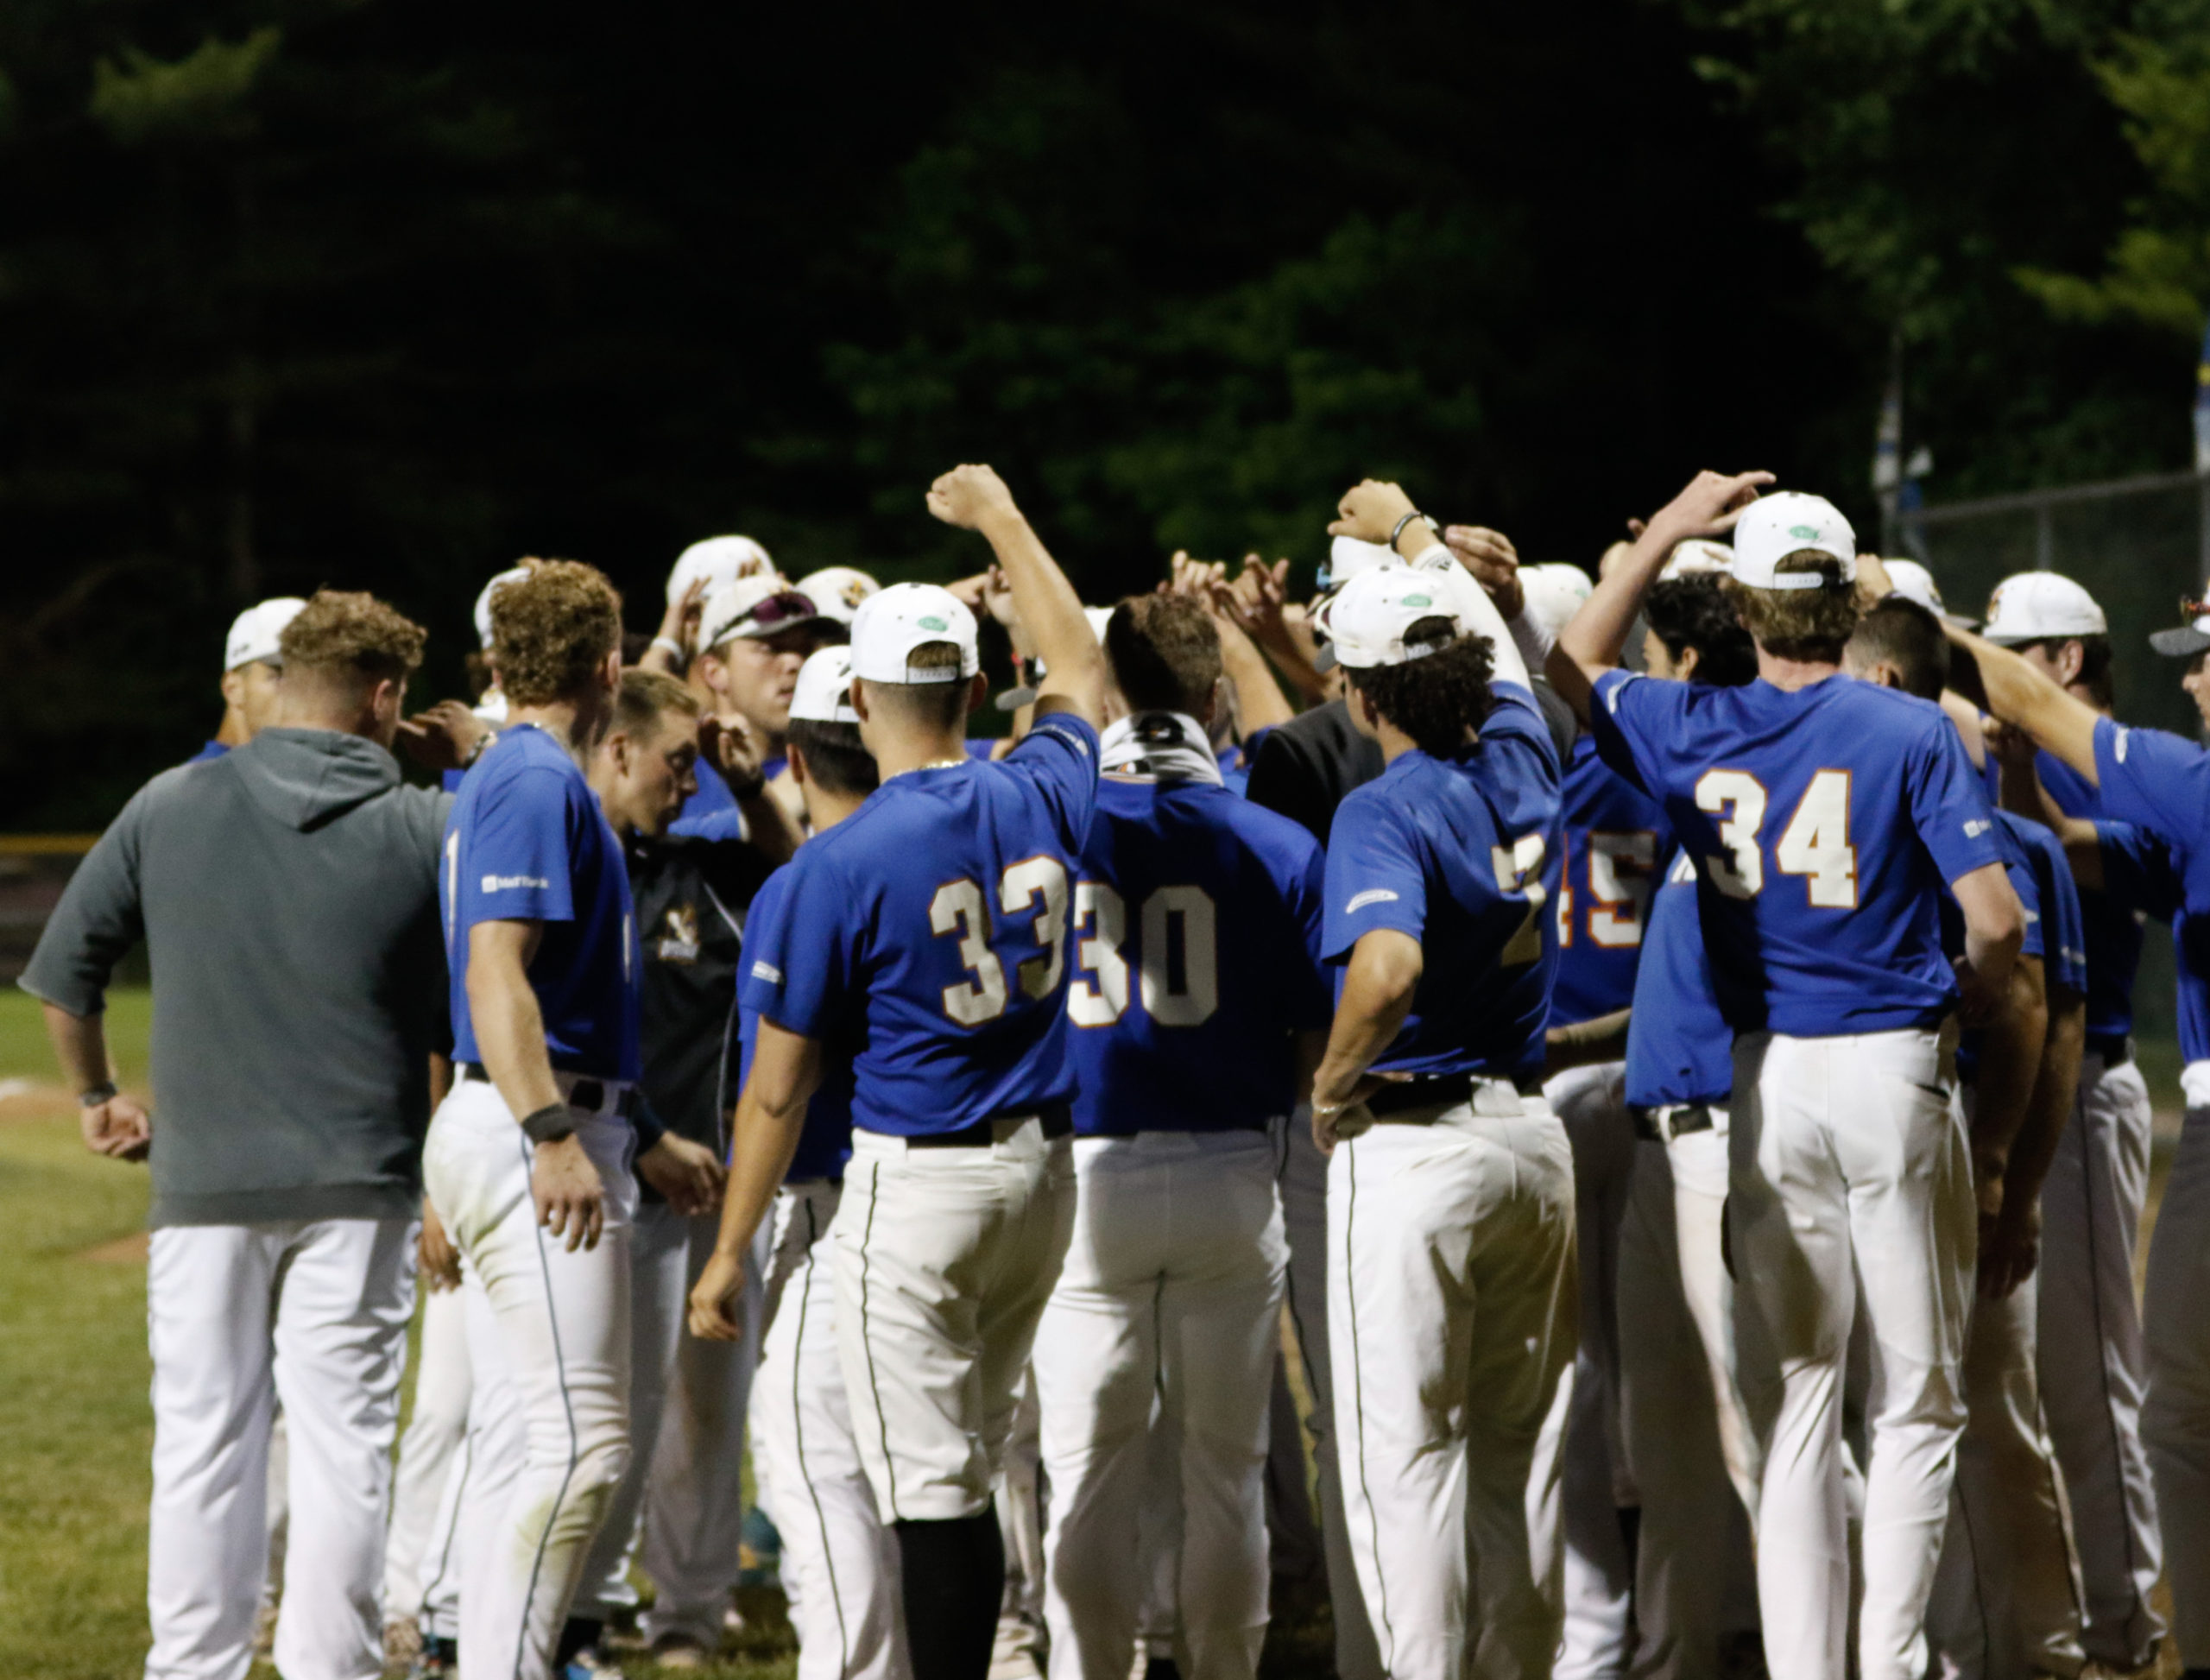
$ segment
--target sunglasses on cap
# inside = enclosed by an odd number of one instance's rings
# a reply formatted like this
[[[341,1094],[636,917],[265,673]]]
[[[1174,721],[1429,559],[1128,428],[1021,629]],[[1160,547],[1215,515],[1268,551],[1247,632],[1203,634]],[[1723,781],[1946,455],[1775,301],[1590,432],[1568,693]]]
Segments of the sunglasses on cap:
[[[751,626],[770,630],[818,618],[820,615],[811,597],[795,590],[779,592],[764,598],[743,614],[731,628]]]

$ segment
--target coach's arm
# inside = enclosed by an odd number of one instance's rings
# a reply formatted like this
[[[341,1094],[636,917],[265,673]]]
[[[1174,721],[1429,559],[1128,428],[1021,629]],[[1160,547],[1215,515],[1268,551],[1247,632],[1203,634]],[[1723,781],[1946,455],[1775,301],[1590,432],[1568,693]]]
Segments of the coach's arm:
[[[823,1075],[821,1041],[787,1031],[763,1017],[735,1115],[730,1162],[716,1247],[690,1296],[688,1318],[691,1334],[704,1340],[736,1341],[743,1328],[733,1310],[743,1287],[743,1258],[790,1166],[802,1134],[807,1108]]]
[[[1653,515],[1623,558],[1607,572],[1560,634],[1546,660],[1545,675],[1585,726],[1588,723],[1594,684],[1604,672],[1619,666],[1626,640],[1646,595],[1676,546],[1692,538],[1721,534],[1730,529],[1762,487],[1775,481],[1769,471],[1724,475],[1705,471]]]

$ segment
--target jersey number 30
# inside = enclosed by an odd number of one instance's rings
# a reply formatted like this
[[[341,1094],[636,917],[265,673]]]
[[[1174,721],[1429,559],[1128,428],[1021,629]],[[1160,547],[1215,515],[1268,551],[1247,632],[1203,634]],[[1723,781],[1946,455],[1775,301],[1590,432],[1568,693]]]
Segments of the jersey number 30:
[[[1146,899],[1140,911],[1141,951],[1137,977],[1141,1007],[1155,1023],[1164,1026],[1197,1026],[1210,1018],[1218,1006],[1216,906],[1203,889],[1192,885],[1161,886]],[[1070,1019],[1080,1027],[1111,1026],[1121,1020],[1130,1001],[1129,964],[1120,951],[1126,937],[1127,917],[1123,900],[1109,885],[1084,880],[1075,889],[1077,977],[1070,985],[1068,1005]]]
[[[1814,775],[1773,849],[1773,859],[1781,873],[1806,877],[1808,903],[1814,907],[1853,909],[1858,904],[1857,856],[1849,833],[1850,772],[1821,768]],[[1746,900],[1764,888],[1764,861],[1758,837],[1768,805],[1768,793],[1755,776],[1746,771],[1713,768],[1700,777],[1695,790],[1698,808],[1716,817],[1718,835],[1726,854],[1706,858],[1712,885],[1724,895]]]
[[[939,886],[930,904],[931,925],[936,936],[957,936],[960,960],[972,979],[942,989],[945,1014],[962,1026],[976,1026],[996,1019],[1006,1012],[1010,995],[1003,965],[989,945],[990,911],[980,886],[963,878]],[[1017,976],[1022,994],[1032,1000],[1049,997],[1057,990],[1064,972],[1067,934],[1068,884],[1064,864],[1057,858],[1039,856],[1006,868],[998,884],[998,910],[1011,917],[1035,906],[1032,925],[1039,954],[1018,963]]]

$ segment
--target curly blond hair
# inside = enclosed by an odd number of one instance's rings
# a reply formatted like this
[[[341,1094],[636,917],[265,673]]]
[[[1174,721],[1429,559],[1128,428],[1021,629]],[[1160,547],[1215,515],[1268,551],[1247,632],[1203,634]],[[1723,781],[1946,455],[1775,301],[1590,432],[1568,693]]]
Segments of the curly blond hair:
[[[318,590],[282,632],[278,645],[285,672],[371,681],[390,679],[403,683],[420,664],[427,632],[369,593]]]
[[[553,560],[537,565],[528,576],[504,584],[493,593],[489,608],[493,637],[492,658],[508,704],[518,706],[544,705],[585,692],[595,671],[620,643],[622,598],[609,580],[596,568],[576,561]]]

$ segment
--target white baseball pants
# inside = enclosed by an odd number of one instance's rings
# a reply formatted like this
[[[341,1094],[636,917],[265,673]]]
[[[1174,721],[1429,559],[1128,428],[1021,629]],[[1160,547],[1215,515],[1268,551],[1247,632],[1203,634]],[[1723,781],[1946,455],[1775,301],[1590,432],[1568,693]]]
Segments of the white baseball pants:
[[[2081,1645],[2081,1592],[2055,1457],[2042,1424],[2035,1363],[2036,1279],[2031,1278],[2004,1300],[1974,1299],[1963,1368],[1968,1420],[1959,1449],[1945,1538],[1926,1621],[1939,1673],[1948,1680],[2009,1680],[2025,1672],[2076,1676],[2086,1661]]]
[[[458,1574],[452,1523],[439,1521],[458,1509],[444,1500],[448,1480],[461,1473],[473,1380],[463,1289],[426,1291],[412,1415],[401,1441],[383,1576],[386,1617],[421,1617],[428,1592]],[[434,1630],[448,1638],[457,1636],[457,1626]]]
[[[960,1520],[992,1509],[992,1474],[1012,1422],[1016,1388],[1071,1234],[1075,1192],[1069,1139],[1046,1140],[1038,1120],[994,1121],[995,1142],[975,1147],[912,1147],[906,1139],[857,1131],[834,1234],[837,1333],[846,1389],[863,1463],[885,1520]]]
[[[465,1285],[476,1386],[470,1413],[467,1483],[460,1513],[460,1664],[470,1680],[544,1680],[588,1553],[628,1462],[631,1237],[636,1193],[629,1166],[634,1134],[619,1116],[572,1110],[579,1139],[606,1185],[605,1224],[597,1247],[572,1252],[540,1228],[529,1188],[534,1147],[490,1083],[459,1080],[433,1117],[424,1153],[428,1191],[468,1264]]]
[[[837,1336],[832,1239],[840,1187],[826,1179],[786,1184],[778,1193],[772,1216],[770,1260],[764,1282],[766,1326],[751,1412],[755,1467],[761,1501],[782,1537],[781,1576],[799,1643],[798,1680],[896,1680],[910,1671],[903,1649],[897,1544],[881,1519],[861,1461],[846,1399]]]
[[[1949,1053],[1934,1030],[1906,1030],[1819,1039],[1761,1033],[1736,1039],[1730,1148],[1737,1312],[1754,1313],[1770,1348],[1753,1373],[1741,1342],[1743,1389],[1754,1413],[1768,1417],[1758,1531],[1760,1607],[1769,1669],[1792,1680],[1843,1680],[1852,1595],[1842,1426],[1844,1367],[1861,1289],[1870,1353],[1860,1656],[1862,1680],[1921,1680],[1927,1664],[1924,1614],[1941,1546],[1958,1443],[1966,1422],[1961,1371],[1977,1239],[1967,1144]]]
[[[1330,1160],[1313,1141],[1309,1107],[1300,1106],[1285,1120],[1277,1144],[1278,1178],[1289,1253],[1286,1292],[1304,1374],[1313,1404],[1308,1423],[1317,1475],[1323,1551],[1335,1637],[1337,1680],[1382,1680],[1381,1660],[1371,1617],[1367,1614],[1345,1521],[1335,1418],[1329,1323],[1328,1186]],[[1301,1458],[1293,1473],[1303,1475]]]
[[[414,1288],[413,1220],[327,1220],[161,1228],[151,1234],[147,1297],[155,1424],[148,1536],[149,1680],[242,1680],[248,1671],[267,1565],[268,1447],[273,1411],[280,1399],[288,1420],[290,1532],[275,1660],[291,1680],[370,1680],[382,1672],[381,1577],[390,1468]]]
[[[1570,1393],[1576,1311],[1572,1156],[1563,1128],[1541,1099],[1484,1083],[1471,1102],[1396,1115],[1334,1150],[1329,1192],[1330,1307],[1335,1404],[1348,1525],[1360,1576],[1390,1680],[1511,1680],[1550,1675],[1561,1634],[1558,1458]]]
[[[1620,1325],[1616,1292],[1620,1222],[1627,1202],[1636,1145],[1624,1097],[1624,1064],[1608,1063],[1568,1071],[1548,1082],[1544,1096],[1567,1132],[1573,1153],[1579,1285],[1578,1343],[1563,1455],[1562,1496],[1564,1633],[1555,1680],[1613,1680],[1626,1674],[1633,1649],[1632,1574],[1619,1512],[1637,1502],[1627,1472],[1620,1418]]]
[[[662,1415],[644,1495],[641,1563],[658,1590],[654,1604],[639,1620],[647,1640],[680,1636],[711,1650],[717,1645],[738,1576],[745,1504],[742,1477],[748,1410],[760,1348],[770,1230],[764,1222],[749,1251],[742,1302],[742,1334],[736,1342],[707,1342],[679,1334],[662,1402]],[[717,1232],[717,1215],[690,1218],[679,1290],[685,1300],[710,1259]]]
[[[2081,1640],[2087,1655],[2124,1671],[2146,1665],[2166,1626],[2150,1600],[2163,1566],[2153,1478],[2141,1437],[2140,1414],[2146,1387],[2147,1358],[2134,1288],[2133,1260],[2150,1177],[2152,1115],[2149,1094],[2139,1068],[2130,1061],[2109,1069],[2092,1051],[2083,1058],[2077,1100],[2043,1191],[2042,1263],[2039,1271],[2038,1365],[2044,1417],[2065,1477],[2084,1584],[2086,1619]]]
[[[1639,1639],[1632,1673],[1658,1680],[1717,1680],[1723,1637],[1757,1627],[1754,1578],[1747,1513],[1754,1500],[1754,1460],[1746,1500],[1728,1464],[1727,1440],[1749,1436],[1748,1419],[1733,1386],[1731,1280],[1726,1276],[1720,1244],[1727,1172],[1724,1110],[1714,1110],[1718,1125],[1665,1141],[1638,1141],[1631,1190],[1619,1237],[1617,1287],[1621,1428],[1627,1462],[1642,1501],[1634,1601]]]
[[[2210,1667],[2210,1107],[2201,1090],[2210,1064],[2196,1063],[2185,1070],[2189,1106],[2151,1240],[2143,1307],[2149,1378],[2141,1431],[2155,1478],[2177,1643],[2186,1667]]]
[[[1043,1461],[1051,1491],[1045,1571],[1052,1680],[1126,1680],[1133,1658],[1152,1569],[1161,1546],[1177,1557],[1174,1655],[1184,1680],[1252,1680],[1266,1626],[1268,1582],[1264,1476],[1273,1361],[1286,1256],[1271,1146],[1265,1134],[1155,1132],[1076,1140],[1077,1213],[1064,1266],[1038,1329],[1032,1361],[1040,1403]],[[1158,1480],[1165,1480],[1178,1507],[1146,1556],[1143,1506]],[[1155,1403],[1174,1458],[1163,1479],[1149,1473]]]

